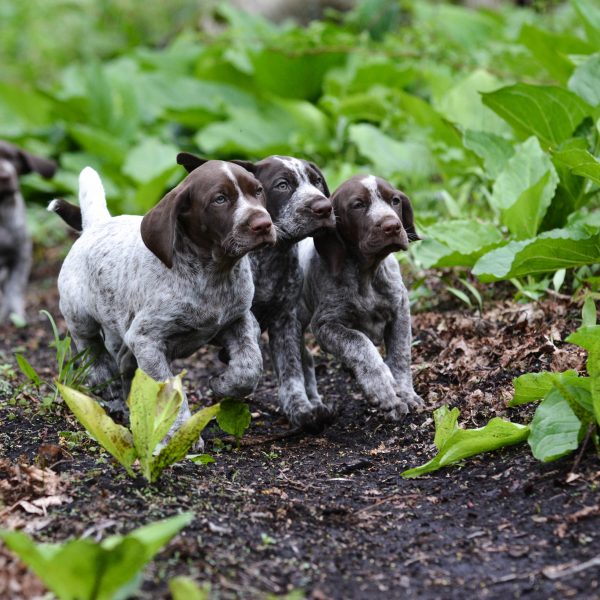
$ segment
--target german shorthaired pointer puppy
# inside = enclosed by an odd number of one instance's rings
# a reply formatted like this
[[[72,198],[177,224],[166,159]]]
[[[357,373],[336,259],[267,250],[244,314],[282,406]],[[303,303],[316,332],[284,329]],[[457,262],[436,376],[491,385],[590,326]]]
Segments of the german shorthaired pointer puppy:
[[[402,279],[398,262],[391,252],[408,249],[408,242],[419,239],[414,228],[412,208],[408,198],[384,180],[373,176],[356,176],[343,183],[331,197],[337,221],[337,232],[323,233],[301,243],[301,262],[305,272],[305,279],[301,317],[305,327],[309,323],[319,345],[351,369],[362,391],[370,403],[378,407],[395,421],[412,409],[422,406],[422,399],[414,392],[410,368],[411,332],[408,294]],[[384,361],[376,346],[384,341],[387,353]]]
[[[259,179],[265,190],[267,209],[277,229],[277,242],[275,246],[259,250],[250,254],[255,291],[252,309],[263,331],[268,331],[272,359],[279,383],[279,404],[292,425],[312,429],[318,428],[330,418],[330,411],[322,402],[317,390],[311,356],[304,346],[301,325],[297,314],[302,290],[303,277],[298,258],[298,242],[324,229],[334,230],[335,224],[327,186],[321,171],[312,163],[287,156],[271,156],[256,163],[245,161],[233,161],[251,172]],[[180,153],[177,160],[190,172],[203,163],[203,159],[187,153]],[[303,372],[303,359],[307,367]]]
[[[230,358],[227,368],[209,383],[216,396],[242,396],[252,393],[262,372],[262,358],[258,342],[259,328],[250,310],[254,288],[247,252],[275,242],[275,231],[265,206],[263,188],[253,175],[237,165],[221,161],[208,161],[190,175],[143,217],[127,215],[111,217],[107,209],[101,182],[96,172],[88,167],[80,174],[80,201],[83,232],[66,257],[59,276],[60,307],[78,349],[90,348],[97,358],[93,368],[92,384],[102,383],[122,374],[123,396],[127,396],[135,369],[139,367],[156,380],[164,380],[172,375],[170,364],[173,359],[188,357],[202,345],[210,342],[224,347]],[[64,217],[70,212],[64,201],[55,201],[49,208]],[[186,400],[171,433],[190,416]]]
[[[24,294],[30,271],[32,244],[26,228],[26,216],[24,200],[20,192],[19,176],[34,171],[49,179],[56,172],[56,164],[52,161],[35,156],[7,142],[0,141],[0,324],[12,315],[21,319],[25,319],[25,309]]]

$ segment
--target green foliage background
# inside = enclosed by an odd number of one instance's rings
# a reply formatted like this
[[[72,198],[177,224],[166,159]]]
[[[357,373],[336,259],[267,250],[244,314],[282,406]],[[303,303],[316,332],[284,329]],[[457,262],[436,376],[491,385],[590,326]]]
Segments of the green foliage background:
[[[143,4],[133,0],[36,0],[26,3],[11,2],[0,7],[0,51],[8,58],[0,85],[0,136],[40,153],[58,157],[61,169],[50,183],[30,176],[26,191],[75,195],[79,170],[88,163],[101,172],[112,212],[143,213],[185,174],[174,162],[177,151],[185,149],[216,158],[245,157],[256,159],[275,152],[308,157],[323,166],[331,189],[353,173],[368,170],[391,180],[412,196],[420,229],[428,239],[413,249],[414,261],[422,267],[465,266],[484,281],[522,277],[598,262],[600,251],[600,215],[598,208],[600,176],[600,6],[592,0],[573,0],[539,11],[501,4],[498,10],[473,10],[451,4],[402,0],[363,0],[353,12],[302,28],[291,23],[275,25],[222,6],[217,10],[225,28],[212,36],[197,27],[203,12],[190,0]]]

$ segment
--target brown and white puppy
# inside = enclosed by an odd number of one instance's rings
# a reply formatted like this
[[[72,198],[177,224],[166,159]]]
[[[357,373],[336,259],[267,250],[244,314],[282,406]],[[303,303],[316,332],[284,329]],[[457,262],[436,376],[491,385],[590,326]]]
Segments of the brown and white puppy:
[[[329,352],[351,369],[363,393],[372,404],[382,409],[390,419],[399,419],[411,409],[421,407],[422,401],[414,391],[410,367],[411,331],[408,295],[402,279],[398,263],[392,252],[407,250],[409,242],[419,239],[414,227],[412,207],[407,196],[383,179],[372,176],[356,176],[343,183],[332,196],[337,232],[324,233],[301,244],[301,261],[305,275],[301,318],[305,326],[310,326],[321,348]],[[385,342],[386,358],[382,360],[377,345]]]
[[[227,368],[209,383],[216,396],[245,396],[253,391],[262,372],[262,358],[258,344],[259,328],[250,310],[254,289],[247,252],[275,242],[275,232],[266,209],[262,187],[257,179],[244,168],[222,161],[209,161],[193,172],[143,217],[125,215],[112,218],[107,210],[102,185],[96,172],[88,167],[82,171],[80,178],[80,201],[83,232],[66,257],[59,276],[60,307],[79,351],[90,348],[96,359],[90,379],[90,384],[100,384],[120,374],[126,398],[136,367],[140,368],[157,381],[172,377],[171,360],[189,356],[205,343],[223,346],[230,358]],[[190,415],[186,400],[171,433]],[[51,204],[50,211],[65,203],[61,201]]]
[[[47,178],[53,177],[57,167],[53,161],[35,156],[7,142],[0,141],[0,323],[6,320],[11,314],[21,319],[25,319],[25,305],[24,298],[31,265],[31,240],[26,228],[26,214],[24,201],[20,192],[19,177],[30,172],[36,172]]]
[[[330,410],[322,401],[317,391],[311,357],[304,345],[298,310],[302,288],[302,274],[298,258],[298,242],[325,229],[333,230],[335,226],[328,189],[323,174],[314,163],[288,156],[271,156],[255,163],[248,161],[234,161],[251,172],[259,179],[265,190],[267,209],[277,230],[277,243],[273,246],[250,253],[250,258],[255,288],[252,310],[262,330],[268,332],[272,361],[279,383],[278,398],[281,409],[292,425],[309,429],[318,429],[331,418]],[[205,161],[201,158],[182,152],[177,159],[190,172]],[[310,368],[303,369],[302,354]]]

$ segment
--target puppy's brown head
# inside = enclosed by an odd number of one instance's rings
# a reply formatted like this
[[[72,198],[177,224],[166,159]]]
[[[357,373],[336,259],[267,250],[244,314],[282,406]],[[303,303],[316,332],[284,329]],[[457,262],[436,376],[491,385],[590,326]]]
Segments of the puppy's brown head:
[[[268,212],[277,228],[279,240],[298,241],[324,228],[334,229],[335,225],[327,184],[322,173],[314,163],[289,156],[270,156],[258,162],[239,160],[232,161],[248,170],[256,176],[264,187]],[[183,165],[189,173],[205,161],[199,157],[188,153],[180,153],[177,158],[178,163]]]
[[[18,191],[19,187],[18,177],[34,171],[46,178],[52,177],[56,170],[56,165],[53,161],[35,156],[24,150],[4,141],[0,141],[0,197],[12,195]]]
[[[383,179],[370,175],[353,177],[339,186],[332,196],[332,202],[336,218],[337,235],[327,234],[315,237],[315,247],[333,271],[338,271],[348,253],[366,264],[376,264],[392,252],[408,249],[409,242],[420,239],[414,227],[412,206],[407,196]]]
[[[232,163],[221,161],[206,161],[192,172],[182,183],[164,197],[142,220],[141,233],[145,245],[170,269],[173,264],[173,254],[178,231],[197,247],[211,252],[214,257],[238,259],[251,250],[275,243],[275,232],[265,205],[263,189],[259,181],[245,169]]]

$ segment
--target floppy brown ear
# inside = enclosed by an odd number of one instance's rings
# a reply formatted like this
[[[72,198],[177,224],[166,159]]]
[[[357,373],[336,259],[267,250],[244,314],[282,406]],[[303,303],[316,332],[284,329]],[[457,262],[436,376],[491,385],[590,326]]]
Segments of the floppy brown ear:
[[[317,252],[326,264],[328,269],[334,276],[341,272],[346,255],[346,251],[344,243],[335,231],[325,230],[314,235],[313,241]]]
[[[231,162],[240,166],[250,172],[254,174],[256,173],[256,164],[251,161],[234,159],[227,162]]]
[[[177,163],[181,165],[190,173],[197,168],[210,160],[195,155],[190,153],[182,152],[177,154]]]
[[[411,203],[408,197],[402,194],[401,199],[401,220],[409,241],[410,242],[418,241],[422,239],[415,230],[413,211]]]
[[[143,217],[141,225],[141,237],[147,248],[165,264],[168,268],[172,268],[173,260],[174,245],[178,218],[180,214],[187,206],[188,193],[186,187],[181,190],[179,186],[170,192],[152,209]]]
[[[54,161],[33,155],[26,151],[19,148],[17,150],[20,160],[21,165],[18,169],[19,174],[23,175],[32,172],[38,173],[45,178],[52,178],[57,169],[57,165]]]
[[[326,180],[322,172],[315,163],[309,161],[309,165],[318,173],[322,180],[324,192],[325,196],[329,198],[330,196],[330,192],[326,182]]]

